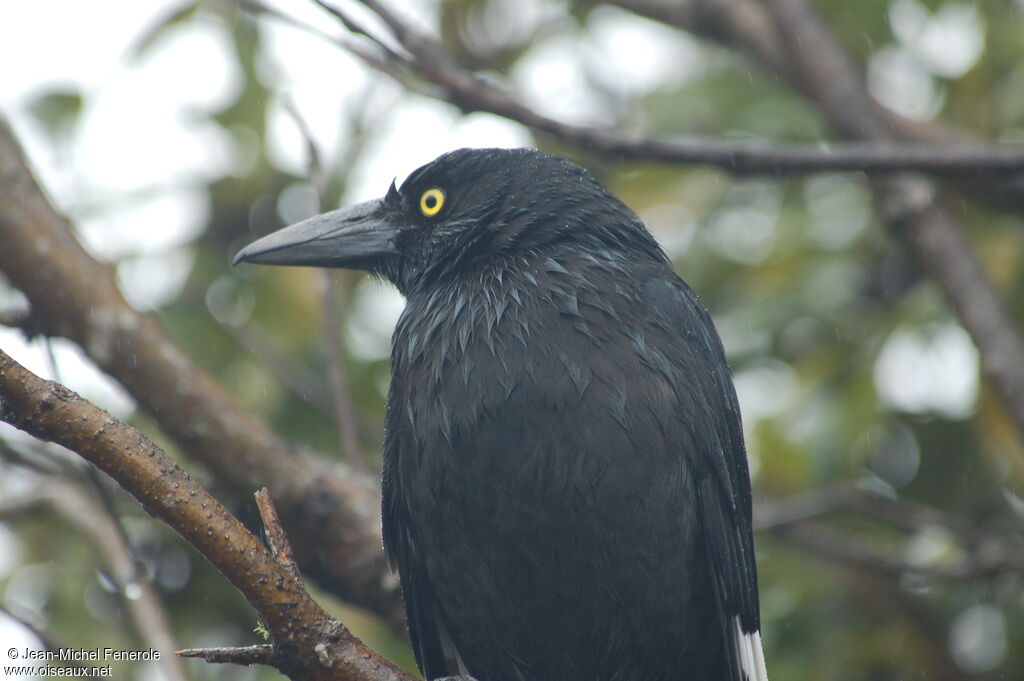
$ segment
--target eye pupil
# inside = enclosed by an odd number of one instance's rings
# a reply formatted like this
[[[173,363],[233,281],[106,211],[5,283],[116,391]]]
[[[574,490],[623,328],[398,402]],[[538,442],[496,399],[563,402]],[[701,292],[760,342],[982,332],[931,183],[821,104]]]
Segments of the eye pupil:
[[[428,208],[432,208],[436,206],[437,200],[434,195],[430,195],[425,198],[425,203]]]

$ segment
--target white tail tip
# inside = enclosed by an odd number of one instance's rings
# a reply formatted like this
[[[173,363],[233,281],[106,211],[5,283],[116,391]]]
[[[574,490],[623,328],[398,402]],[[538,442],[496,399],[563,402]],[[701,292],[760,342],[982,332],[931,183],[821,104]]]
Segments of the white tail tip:
[[[733,618],[733,631],[736,638],[736,648],[740,667],[747,681],[768,681],[765,660],[759,631],[744,633],[741,626],[739,616]]]

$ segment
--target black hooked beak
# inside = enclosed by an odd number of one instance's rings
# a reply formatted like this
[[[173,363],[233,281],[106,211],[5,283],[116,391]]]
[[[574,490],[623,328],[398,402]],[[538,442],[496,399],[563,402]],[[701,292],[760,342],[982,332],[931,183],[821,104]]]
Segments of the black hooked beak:
[[[399,255],[395,242],[400,229],[386,219],[382,199],[375,199],[316,216],[276,231],[248,245],[235,256],[232,265],[244,262],[262,264],[362,269],[386,256]]]

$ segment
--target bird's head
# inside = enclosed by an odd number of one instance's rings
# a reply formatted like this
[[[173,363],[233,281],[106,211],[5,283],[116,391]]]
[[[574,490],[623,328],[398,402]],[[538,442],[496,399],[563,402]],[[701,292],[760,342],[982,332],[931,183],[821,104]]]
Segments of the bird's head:
[[[655,257],[664,257],[635,214],[584,170],[562,158],[530,149],[461,149],[443,155],[412,172],[399,188],[393,183],[384,197],[316,216],[263,237],[240,251],[233,261],[264,264],[310,266],[365,270],[386,277],[404,293],[449,275],[517,254],[538,253],[566,242],[585,249],[637,248]]]

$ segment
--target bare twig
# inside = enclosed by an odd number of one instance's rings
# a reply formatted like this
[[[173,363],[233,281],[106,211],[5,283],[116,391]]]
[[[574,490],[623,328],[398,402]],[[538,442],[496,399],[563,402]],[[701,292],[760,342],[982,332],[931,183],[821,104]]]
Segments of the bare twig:
[[[722,140],[674,139],[654,138],[613,129],[572,125],[539,114],[493,83],[459,67],[445,54],[436,41],[404,21],[380,2],[364,0],[363,4],[378,14],[392,30],[394,36],[409,53],[409,58],[392,51],[380,54],[389,48],[369,31],[359,30],[358,34],[370,41],[370,45],[350,39],[336,39],[336,43],[370,65],[408,84],[408,77],[394,73],[398,66],[440,87],[441,91],[431,90],[425,93],[450,102],[467,111],[484,111],[496,114],[592,151],[625,159],[638,159],[719,167],[735,174],[802,174],[829,171],[858,171],[888,173],[912,170],[944,177],[1005,176],[1024,172],[1024,151],[982,145],[940,146],[888,144],[849,144],[804,146],[730,142]]]
[[[750,57],[754,66],[764,66],[769,73],[789,83],[796,91],[812,96],[798,64],[794,63],[788,46],[791,39],[778,29],[766,3],[759,0],[689,0],[685,2],[674,2],[670,0],[600,0],[601,4],[614,5],[733,49]],[[968,147],[986,143],[963,130],[946,125],[939,121],[924,122],[907,119],[888,109],[869,96],[869,104],[875,118],[884,119],[883,129],[888,127],[898,138],[940,149],[946,147]],[[955,186],[970,195],[983,197],[1012,210],[1024,210],[1024,177],[1018,174],[985,178],[959,178]],[[836,111],[837,116],[848,117],[844,111]],[[855,108],[863,110],[863,103],[858,103]]]
[[[393,63],[401,63],[405,58],[386,44],[377,36],[341,8],[320,0],[312,0],[312,2],[337,19],[349,32],[366,37],[384,51],[386,57]]]
[[[308,32],[342,48],[349,52],[371,67],[391,77],[408,90],[429,96],[437,96],[437,93],[432,92],[421,83],[410,77],[401,65],[401,57],[396,54],[393,59],[388,57],[389,52],[380,45],[385,54],[381,55],[376,49],[370,48],[358,40],[353,40],[344,35],[330,35],[314,27],[257,0],[235,0],[242,7],[256,14],[264,14],[282,22]]]
[[[274,656],[273,645],[265,644],[251,646],[239,647],[191,648],[177,651],[176,655],[183,657],[201,659],[208,663],[222,663],[246,666],[250,666],[254,664],[273,666]]]

